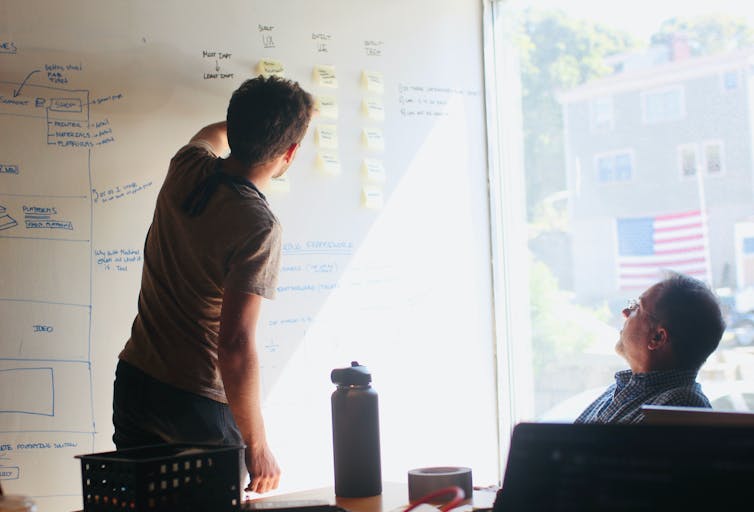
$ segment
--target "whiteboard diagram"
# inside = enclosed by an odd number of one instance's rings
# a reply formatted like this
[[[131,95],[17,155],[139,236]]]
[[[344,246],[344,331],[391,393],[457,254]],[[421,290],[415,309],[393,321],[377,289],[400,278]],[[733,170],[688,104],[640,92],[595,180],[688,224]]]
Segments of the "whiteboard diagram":
[[[216,9],[190,0],[107,2],[0,1],[0,326],[0,478],[6,491],[34,496],[41,512],[81,509],[81,480],[75,455],[110,450],[112,386],[117,356],[127,340],[137,308],[144,241],[171,156],[203,126],[224,118],[231,92],[262,68],[297,81],[317,98],[319,110],[287,175],[266,194],[284,229],[277,300],[264,303],[258,326],[263,410],[269,443],[283,471],[282,491],[331,485],[330,371],[355,359],[371,368],[380,396],[385,480],[401,481],[410,467],[450,464],[474,467],[475,480],[492,483],[500,467],[495,455],[496,423],[494,337],[481,23],[482,4],[468,0],[426,0],[370,2],[363,0],[231,1]],[[449,403],[464,403],[474,395],[478,411],[474,421],[437,423],[429,429],[413,418],[431,418]]]
[[[76,475],[70,472],[71,456],[92,450],[95,431],[91,382],[90,339],[92,269],[90,171],[91,150],[108,137],[90,124],[88,91],[38,84],[45,74],[42,68],[33,70],[16,82],[0,81],[0,138],[9,143],[4,149],[0,166],[0,246],[3,256],[0,277],[4,285],[0,294],[0,322],[4,327],[0,344],[0,481],[16,481],[43,476],[50,484],[50,495],[67,495],[77,488]],[[64,74],[48,67],[47,82],[59,81]],[[46,180],[51,175],[58,178]]]

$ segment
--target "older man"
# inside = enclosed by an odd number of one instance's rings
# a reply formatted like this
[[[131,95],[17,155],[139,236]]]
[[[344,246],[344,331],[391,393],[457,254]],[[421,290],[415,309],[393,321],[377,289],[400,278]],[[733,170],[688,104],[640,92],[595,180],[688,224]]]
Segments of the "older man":
[[[685,275],[675,273],[648,289],[636,300],[632,300],[622,312],[625,319],[616,348],[617,353],[627,359],[630,369],[616,373],[615,382],[577,418],[576,423],[638,423],[645,418],[640,407],[645,404],[710,408],[710,404],[696,380],[699,368],[719,344],[725,325],[719,303],[714,293],[704,283]]]

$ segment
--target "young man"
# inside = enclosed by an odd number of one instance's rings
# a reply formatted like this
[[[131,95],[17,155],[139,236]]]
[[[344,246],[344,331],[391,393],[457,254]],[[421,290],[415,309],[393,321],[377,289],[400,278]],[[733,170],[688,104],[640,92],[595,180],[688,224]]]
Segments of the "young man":
[[[724,331],[725,325],[719,303],[713,292],[702,282],[681,274],[671,274],[668,278],[652,286],[622,311],[625,321],[615,350],[627,360],[630,369],[615,374],[616,383],[611,386],[577,418],[576,423],[638,423],[645,418],[640,408],[644,404],[701,407],[710,408],[709,401],[695,381],[699,369],[707,358],[717,347]]]
[[[255,336],[262,298],[274,299],[279,267],[282,229],[261,191],[270,181],[286,172],[307,129],[313,110],[313,98],[295,83],[283,79],[259,77],[245,81],[230,98],[226,121],[204,126],[173,158],[157,200],[153,220],[146,237],[141,288],[131,335],[120,355],[114,388],[113,419],[115,430],[113,439],[118,449],[166,442],[246,444],[246,465],[252,478],[247,490],[262,493],[278,487],[280,470],[268,446],[261,411],[259,366]]]

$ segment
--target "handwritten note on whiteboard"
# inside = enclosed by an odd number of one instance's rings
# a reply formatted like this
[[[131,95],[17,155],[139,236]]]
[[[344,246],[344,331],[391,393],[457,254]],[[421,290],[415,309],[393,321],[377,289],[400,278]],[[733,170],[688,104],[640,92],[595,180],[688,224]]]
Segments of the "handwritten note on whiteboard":
[[[279,61],[270,59],[262,59],[257,65],[256,69],[256,73],[265,76],[271,76],[273,75],[283,77],[285,74],[285,68],[283,64]]]
[[[332,119],[338,119],[338,106],[337,99],[332,96],[318,96],[316,99],[316,107],[318,114],[321,118]]]
[[[385,109],[383,104],[380,100],[374,99],[363,99],[362,102],[362,112],[368,119],[378,121],[383,121],[385,118]]]
[[[339,159],[337,153],[330,151],[319,151],[317,154],[317,168],[326,174],[333,175],[339,174],[341,170],[340,160]]]
[[[318,125],[315,129],[315,143],[319,148],[328,149],[337,149],[338,145],[337,125],[323,124],[324,125]]]
[[[382,130],[377,128],[364,128],[362,131],[362,142],[367,149],[374,151],[383,151],[385,147],[385,144]]]
[[[384,198],[382,189],[378,187],[366,185],[362,189],[362,204],[365,208],[372,209],[381,209],[384,204]]]
[[[313,74],[314,82],[318,85],[323,87],[336,88],[338,87],[338,82],[336,74],[335,67],[330,65],[318,65],[314,67]]]
[[[384,183],[386,180],[386,172],[382,161],[370,158],[365,158],[362,163],[362,173],[365,180],[372,183]]]
[[[369,92],[377,94],[382,94],[384,91],[384,81],[382,73],[374,71],[368,71],[366,70],[362,72],[362,81],[361,79],[362,87]]]

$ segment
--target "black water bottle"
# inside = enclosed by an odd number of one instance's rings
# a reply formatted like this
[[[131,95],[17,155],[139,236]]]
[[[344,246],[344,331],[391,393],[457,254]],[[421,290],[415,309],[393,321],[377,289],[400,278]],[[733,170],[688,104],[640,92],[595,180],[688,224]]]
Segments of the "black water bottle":
[[[331,372],[331,381],[338,386],[331,396],[334,462],[335,494],[339,497],[363,497],[379,495],[382,491],[378,405],[378,394],[371,385],[371,375],[367,368],[354,361],[349,368],[336,369]]]

